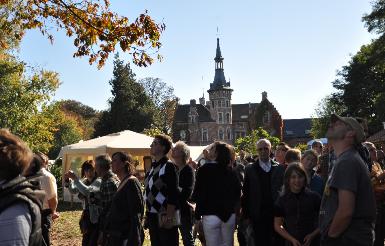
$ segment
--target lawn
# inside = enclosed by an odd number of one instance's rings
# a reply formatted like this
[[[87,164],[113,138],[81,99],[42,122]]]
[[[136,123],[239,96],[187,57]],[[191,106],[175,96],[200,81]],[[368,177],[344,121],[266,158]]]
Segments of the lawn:
[[[78,223],[81,213],[82,209],[80,205],[75,203],[71,206],[71,204],[66,202],[59,202],[58,211],[60,213],[60,217],[55,221],[52,227],[51,237],[53,246],[80,246],[82,236],[80,232]],[[151,246],[149,239],[148,231],[145,231],[145,239],[144,246]],[[196,246],[201,246],[197,239]],[[181,240],[179,245],[184,245]],[[238,242],[236,240],[235,245],[237,246]]]

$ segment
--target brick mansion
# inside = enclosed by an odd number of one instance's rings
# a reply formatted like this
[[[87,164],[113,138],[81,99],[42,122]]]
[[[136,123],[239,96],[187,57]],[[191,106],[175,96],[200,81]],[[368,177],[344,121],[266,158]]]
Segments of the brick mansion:
[[[208,101],[205,100],[204,95],[200,98],[198,103],[195,99],[190,99],[190,104],[178,105],[175,112],[173,127],[173,141],[183,140],[190,145],[206,145],[218,140],[233,144],[237,138],[245,136],[258,127],[262,127],[269,132],[269,134],[277,137],[283,139],[283,121],[281,116],[277,110],[267,97],[267,92],[263,92],[261,100],[259,103],[232,104],[232,94],[233,90],[231,87],[230,82],[225,79],[223,62],[224,58],[222,56],[218,38],[217,40],[216,55],[214,59],[215,63],[215,73],[213,82],[211,83],[208,91],[209,97]]]

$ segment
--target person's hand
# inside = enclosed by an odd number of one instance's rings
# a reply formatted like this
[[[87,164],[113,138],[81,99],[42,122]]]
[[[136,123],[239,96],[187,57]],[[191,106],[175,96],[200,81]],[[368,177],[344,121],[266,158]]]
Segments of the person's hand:
[[[193,211],[195,211],[196,207],[196,203],[190,202],[187,201],[188,206],[192,208]]]
[[[314,238],[314,235],[310,233],[311,234],[306,235],[304,239],[304,243],[303,246],[310,246],[311,243]]]
[[[59,213],[55,211],[56,212],[53,212],[52,216],[52,220],[55,220],[60,217]]]
[[[65,174],[65,178],[69,178],[73,180],[77,180],[78,178],[75,173],[71,170],[70,170]]]
[[[291,244],[294,246],[302,246],[300,242],[294,238],[291,240]]]

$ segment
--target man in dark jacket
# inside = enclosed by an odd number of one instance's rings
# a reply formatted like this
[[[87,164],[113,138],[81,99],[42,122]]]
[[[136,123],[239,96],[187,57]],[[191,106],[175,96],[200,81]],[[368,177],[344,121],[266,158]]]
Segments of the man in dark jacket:
[[[271,144],[269,140],[265,139],[260,139],[257,143],[257,149],[259,157],[255,162],[247,166],[245,170],[245,177],[243,189],[242,208],[242,214],[246,221],[252,225],[254,232],[255,245],[268,246],[272,245],[273,231],[273,205],[274,203],[272,195],[272,174],[278,165],[276,162],[270,159],[271,149]]]
[[[43,245],[43,241],[41,227],[41,210],[44,193],[38,190],[38,188],[21,175],[28,167],[32,158],[32,152],[22,140],[5,129],[0,129],[0,220],[0,245]]]

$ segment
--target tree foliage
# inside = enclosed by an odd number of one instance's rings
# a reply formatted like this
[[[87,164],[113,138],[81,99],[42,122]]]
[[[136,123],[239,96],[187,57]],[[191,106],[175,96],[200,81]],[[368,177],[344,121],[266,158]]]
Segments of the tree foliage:
[[[94,136],[100,136],[124,130],[131,130],[137,132],[141,132],[146,128],[150,128],[153,121],[153,114],[154,105],[150,98],[147,95],[142,85],[136,81],[135,76],[130,67],[129,64],[124,65],[123,61],[119,59],[117,54],[114,61],[113,79],[109,82],[112,87],[111,93],[113,97],[109,101],[110,108],[102,113],[100,120],[96,123]]]
[[[52,108],[48,104],[51,97],[59,85],[59,79],[57,73],[48,71],[39,71],[41,72],[31,71],[31,76],[26,76],[25,64],[11,56],[7,56],[0,60],[0,127],[10,129],[10,131],[19,136],[28,143],[32,150],[48,151],[52,143],[54,127],[54,121],[51,116],[52,112]]]
[[[171,132],[175,110],[179,99],[174,95],[174,91],[173,87],[169,86],[159,78],[154,78],[149,77],[139,80],[139,82],[144,88],[147,94],[153,102],[155,106],[154,111],[154,123],[152,128],[161,130],[164,134],[170,134]]]
[[[349,115],[362,117],[368,119],[370,133],[373,133],[377,131],[381,128],[381,122],[385,120],[384,108],[385,102],[385,43],[383,40],[385,37],[381,37],[370,44],[362,46],[358,53],[354,55],[348,65],[343,67],[341,71],[338,74],[338,79],[333,82],[333,86],[337,89],[337,92],[333,94],[333,100],[339,104],[342,104],[346,106],[346,114]]]
[[[95,125],[98,120],[100,116],[100,112],[97,111],[91,107],[83,104],[80,102],[73,100],[64,100],[59,102],[60,106],[60,110],[64,113],[66,117],[70,118],[76,121],[78,127],[80,127],[82,131],[82,135],[81,139],[86,140],[90,139],[93,135],[95,130]]]
[[[260,127],[251,132],[250,134],[243,137],[237,138],[235,142],[235,147],[237,151],[242,150],[243,150],[254,155],[257,154],[256,144],[258,140],[263,138],[268,139],[271,143],[274,148],[280,141],[279,138],[271,136],[269,134],[267,131]]]
[[[163,133],[160,129],[156,128],[152,127],[154,128],[146,129],[144,129],[143,132],[145,135],[152,137],[155,137],[156,135],[163,134]]]
[[[332,97],[333,96],[327,96],[320,101],[315,109],[315,114],[312,118],[312,121],[311,134],[313,138],[321,138],[325,137],[329,124],[331,114],[335,113],[339,115],[345,113],[346,109],[343,104],[335,102]]]
[[[363,20],[369,32],[375,32],[375,33],[383,35],[385,32],[385,0],[377,0],[373,2],[372,7],[372,12],[363,16]]]
[[[52,146],[49,150],[48,155],[50,159],[56,159],[62,147],[67,145],[76,143],[83,139],[84,131],[79,124],[77,117],[72,116],[67,114],[61,110],[61,103],[59,102],[51,106],[55,109],[51,116],[54,117],[55,126],[55,130],[53,134],[53,139]]]
[[[37,29],[52,42],[54,38],[51,32],[56,29],[63,29],[68,37],[74,37],[74,45],[77,49],[73,56],[75,57],[88,56],[90,64],[97,62],[99,68],[103,66],[110,53],[114,52],[118,44],[123,52],[127,52],[131,54],[134,64],[141,66],[145,66],[150,65],[153,61],[153,55],[161,48],[160,36],[166,26],[162,23],[156,23],[148,14],[147,10],[134,20],[129,20],[126,16],[121,16],[112,11],[109,0],[86,0],[82,1],[78,0],[25,0],[21,1],[13,0],[0,0],[0,47],[4,49],[15,43],[15,41],[21,40],[27,29]],[[155,51],[153,54],[148,51]],[[157,59],[161,59],[160,54]]]

